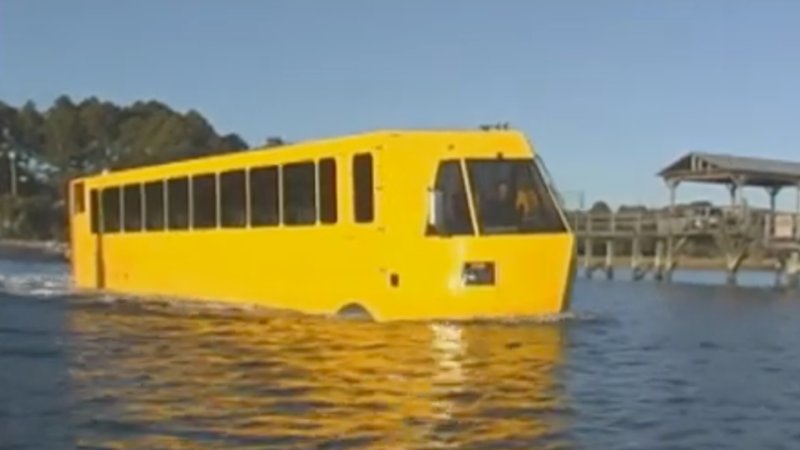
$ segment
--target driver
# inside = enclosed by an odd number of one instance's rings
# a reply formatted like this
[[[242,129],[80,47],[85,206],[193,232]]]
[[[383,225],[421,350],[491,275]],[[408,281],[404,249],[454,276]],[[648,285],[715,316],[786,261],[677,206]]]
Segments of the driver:
[[[496,225],[502,226],[515,225],[518,223],[519,217],[514,198],[512,198],[508,182],[504,181],[500,181],[497,186],[494,195],[488,199],[486,206],[485,213],[486,222]]]

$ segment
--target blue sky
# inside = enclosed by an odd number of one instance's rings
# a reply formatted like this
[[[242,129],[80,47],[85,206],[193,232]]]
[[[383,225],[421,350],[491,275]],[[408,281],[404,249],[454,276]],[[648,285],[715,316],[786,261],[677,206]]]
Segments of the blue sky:
[[[694,149],[800,160],[800,2],[792,1],[486,1],[245,1],[52,1],[4,0],[0,5],[0,99],[17,105],[31,98],[43,107],[63,92],[77,99],[92,95],[122,103],[156,98],[180,110],[194,108],[206,115],[220,132],[237,132],[254,145],[270,135],[302,140],[382,128],[474,127],[481,123],[506,121],[528,134],[544,157],[568,200],[576,202],[579,190],[585,192],[587,203],[600,198],[613,202],[660,204],[669,198],[655,172],[687,150]],[[681,189],[679,201],[708,194],[721,201],[728,197],[723,188]],[[767,195],[754,189],[747,198],[762,204]],[[794,205],[794,192],[781,194],[781,205]]]

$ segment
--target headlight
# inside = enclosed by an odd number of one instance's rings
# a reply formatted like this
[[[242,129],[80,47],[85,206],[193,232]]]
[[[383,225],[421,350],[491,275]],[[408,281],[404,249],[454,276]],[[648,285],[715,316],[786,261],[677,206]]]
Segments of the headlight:
[[[462,279],[465,285],[494,285],[495,281],[495,266],[493,262],[468,262],[464,264],[462,272]]]

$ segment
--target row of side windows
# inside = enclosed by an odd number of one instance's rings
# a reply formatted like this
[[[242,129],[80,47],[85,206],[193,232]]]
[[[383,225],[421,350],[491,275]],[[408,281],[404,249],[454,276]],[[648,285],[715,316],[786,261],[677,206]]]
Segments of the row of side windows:
[[[336,160],[327,157],[317,162],[301,162],[239,170],[172,178],[166,180],[131,184],[90,191],[91,232],[96,234],[101,228],[104,233],[147,231],[223,228],[253,227],[284,225],[336,224],[338,219]],[[354,220],[358,223],[368,223],[374,220],[374,192],[373,165],[371,154],[365,153],[353,157],[353,188]],[[247,192],[249,183],[249,204]]]

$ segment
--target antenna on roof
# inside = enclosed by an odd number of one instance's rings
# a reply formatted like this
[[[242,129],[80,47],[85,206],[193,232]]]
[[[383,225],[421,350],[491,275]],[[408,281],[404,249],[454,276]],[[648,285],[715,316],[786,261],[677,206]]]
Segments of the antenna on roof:
[[[503,123],[489,124],[483,124],[479,126],[480,129],[484,131],[499,130],[508,130],[510,125],[509,122],[501,122]]]

